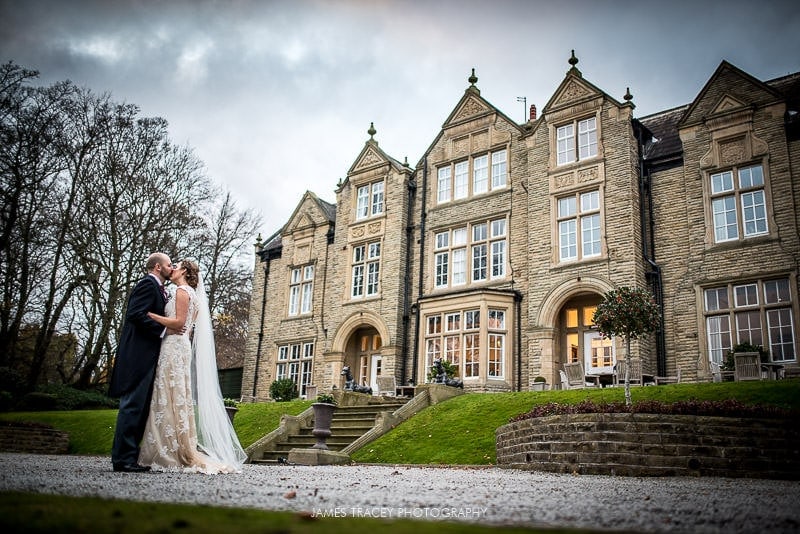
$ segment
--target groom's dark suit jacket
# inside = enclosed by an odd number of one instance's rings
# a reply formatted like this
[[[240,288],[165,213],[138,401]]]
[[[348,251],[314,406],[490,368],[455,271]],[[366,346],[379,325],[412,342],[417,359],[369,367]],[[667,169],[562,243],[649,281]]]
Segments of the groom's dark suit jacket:
[[[147,275],[136,284],[129,298],[126,314],[109,387],[109,396],[117,397],[123,395],[139,383],[151,368],[156,366],[160,350],[161,337],[164,327],[148,317],[146,312],[153,312],[159,315],[164,315],[165,302],[159,283],[153,276]]]

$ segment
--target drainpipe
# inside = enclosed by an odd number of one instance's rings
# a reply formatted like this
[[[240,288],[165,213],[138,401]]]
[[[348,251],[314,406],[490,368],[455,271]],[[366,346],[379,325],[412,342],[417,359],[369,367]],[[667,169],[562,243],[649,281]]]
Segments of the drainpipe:
[[[517,356],[517,384],[516,391],[522,391],[522,386],[521,382],[522,378],[521,368],[522,364],[521,337],[521,306],[522,296],[519,291],[515,291],[514,300],[515,298],[516,332],[516,343],[515,341]]]
[[[666,376],[666,362],[664,328],[664,310],[662,276],[661,267],[654,261],[655,255],[655,248],[651,182],[652,178],[645,162],[645,142],[643,138],[643,125],[636,120],[633,125],[636,133],[638,148],[639,172],[640,221],[642,244],[642,251],[643,257],[651,269],[645,273],[657,304],[660,312],[659,328],[656,333],[656,353],[657,375]]]
[[[412,285],[411,277],[412,255],[412,245],[414,225],[413,224],[413,212],[414,200],[416,192],[416,182],[412,177],[409,181],[407,187],[407,211],[406,234],[406,261],[403,286],[404,290],[403,305],[403,330],[401,354],[402,354],[402,361],[400,382],[401,386],[406,386],[406,369],[408,362],[408,346],[407,341],[409,330],[409,323],[410,319],[409,314],[411,295],[410,289]]]
[[[427,183],[427,156],[423,160],[422,193],[420,211],[420,221],[419,240],[420,244],[419,251],[419,261],[420,271],[418,276],[417,303],[423,294],[423,276],[425,240],[425,234],[426,230],[425,223],[426,219]],[[415,373],[417,372],[419,353],[419,342],[421,323],[421,317],[418,306],[415,329],[412,364],[412,377],[416,383]]]

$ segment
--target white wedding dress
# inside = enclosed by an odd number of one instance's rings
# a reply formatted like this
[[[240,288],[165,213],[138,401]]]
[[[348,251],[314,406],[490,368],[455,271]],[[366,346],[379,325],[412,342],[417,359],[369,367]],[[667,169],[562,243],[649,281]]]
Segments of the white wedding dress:
[[[155,471],[199,472],[209,474],[227,473],[239,471],[246,458],[226,416],[226,447],[237,452],[233,455],[218,454],[199,443],[196,417],[203,417],[196,409],[192,385],[193,365],[192,328],[202,306],[194,289],[187,285],[181,285],[175,291],[186,291],[190,298],[184,334],[164,335],[156,371],[150,410],[140,451],[139,463],[150,467]],[[176,298],[172,297],[166,304],[165,316],[176,317]],[[219,410],[225,411],[219,387],[216,383]],[[215,400],[209,411],[218,411]]]

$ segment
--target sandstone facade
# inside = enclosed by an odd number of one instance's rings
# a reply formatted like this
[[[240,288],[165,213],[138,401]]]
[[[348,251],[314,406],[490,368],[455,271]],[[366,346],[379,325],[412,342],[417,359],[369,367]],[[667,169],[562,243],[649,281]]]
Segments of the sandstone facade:
[[[623,285],[649,287],[664,314],[661,331],[632,345],[649,374],[666,375],[680,368],[684,380],[709,380],[713,362],[743,340],[766,347],[773,361],[797,367],[799,308],[798,285],[800,170],[800,73],[764,82],[723,61],[692,103],[638,119],[630,93],[618,101],[584,78],[573,55],[570,68],[539,115],[519,125],[481,96],[474,72],[464,93],[416,166],[392,158],[377,143],[374,130],[336,190],[336,204],[330,204],[307,192],[286,224],[266,241],[258,240],[242,398],[264,401],[275,378],[292,378],[303,396],[309,384],[322,391],[343,387],[342,369],[347,365],[358,383],[376,387],[377,376],[394,376],[398,385],[426,383],[433,358],[441,357],[455,365],[466,389],[476,391],[530,390],[535,377],[544,376],[549,384],[558,384],[562,363],[579,360],[589,372],[608,372],[624,351],[621,340],[602,340],[590,317],[605,292]]]

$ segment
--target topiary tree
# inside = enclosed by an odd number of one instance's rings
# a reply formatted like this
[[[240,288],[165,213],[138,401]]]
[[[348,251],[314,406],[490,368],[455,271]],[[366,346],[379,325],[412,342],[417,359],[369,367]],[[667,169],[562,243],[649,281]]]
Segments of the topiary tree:
[[[283,378],[274,381],[270,386],[270,395],[274,400],[279,402],[292,400],[298,396],[297,388],[293,380],[289,378]]]
[[[629,379],[630,361],[630,342],[656,330],[660,325],[660,311],[651,293],[645,289],[624,286],[606,293],[603,300],[598,306],[593,316],[593,322],[598,328],[602,336],[609,339],[613,336],[619,336],[624,338],[626,346],[625,401],[627,406],[632,404],[631,399]]]

